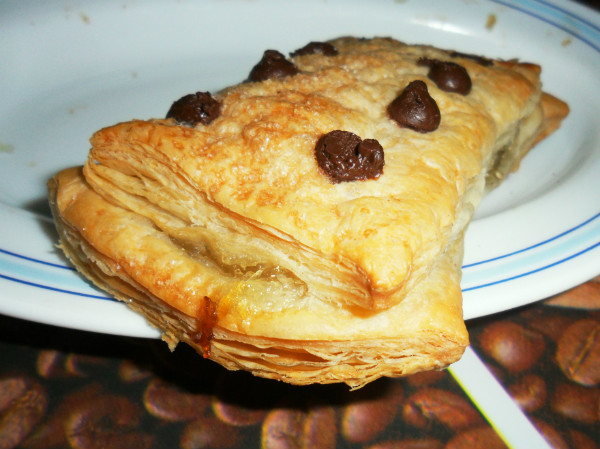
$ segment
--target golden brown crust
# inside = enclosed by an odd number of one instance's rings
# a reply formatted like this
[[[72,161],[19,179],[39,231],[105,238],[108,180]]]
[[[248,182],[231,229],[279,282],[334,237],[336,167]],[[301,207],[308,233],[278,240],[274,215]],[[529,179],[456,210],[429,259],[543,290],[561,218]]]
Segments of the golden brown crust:
[[[50,197],[63,248],[77,267],[95,282],[145,315],[172,345],[181,339],[225,366],[299,384],[342,381],[357,387],[380,376],[394,376],[446,366],[459,358],[468,342],[461,311],[460,266],[464,231],[485,190],[498,184],[544,131],[550,133],[565,111],[541,91],[538,65],[497,61],[492,67],[430,47],[405,45],[390,39],[363,40],[344,38],[333,41],[339,56],[307,55],[293,59],[301,73],[284,79],[241,84],[218,93],[222,114],[208,125],[180,126],[173,120],[129,121],[98,131],[92,139],[92,150],[84,167],[63,171],[50,182]],[[317,165],[313,148],[322,135],[337,128],[380,141],[385,153],[385,168],[380,178],[363,181],[332,183]],[[425,134],[402,128],[387,116],[386,107],[411,80],[425,81],[443,116],[436,131]],[[464,66],[473,80],[472,92],[465,96],[440,90],[427,76],[427,68],[417,63],[420,57],[449,59]]]
[[[95,189],[112,189],[106,182],[129,183],[121,174],[154,178],[153,169],[176,173],[191,195],[226,214],[235,216],[266,233],[277,233],[280,241],[287,240],[304,252],[316,251],[320,259],[333,259],[340,268],[324,267],[340,275],[341,290],[329,292],[332,301],[372,308],[388,308],[397,289],[407,292],[413,284],[423,278],[438,254],[443,253],[456,231],[457,214],[469,192],[479,190],[480,175],[498,149],[513,141],[521,122],[535,111],[541,93],[536,71],[526,66],[499,66],[495,70],[464,60],[475,85],[468,97],[443,92],[425,77],[425,69],[415,64],[421,56],[442,57],[430,47],[408,47],[387,39],[367,41],[344,39],[333,42],[341,54],[333,59],[320,55],[301,56],[295,61],[304,73],[279,81],[243,84],[222,92],[223,114],[209,126],[190,129],[165,121],[124,123],[98,132],[92,140],[93,147],[85,174]],[[364,138],[376,138],[384,147],[387,161],[382,178],[358,183],[332,184],[315,166],[314,147],[318,137],[334,129],[348,130]],[[406,84],[418,77],[428,82],[430,92],[443,111],[442,125],[434,133],[422,134],[398,127],[386,114],[386,106]],[[202,226],[203,217],[186,217],[182,220]],[[164,206],[176,202],[179,185]],[[121,181],[111,180],[110,169],[118,171]],[[480,197],[471,195],[473,209]],[[154,185],[166,189],[159,178]],[[539,116],[531,131],[542,122]]]
[[[541,100],[541,105],[543,109],[544,119],[542,127],[534,142],[537,143],[547,137],[558,129],[562,122],[569,112],[569,107],[566,103],[550,94],[543,92]]]
[[[355,307],[339,308],[325,302],[312,301],[295,307],[258,309],[252,305],[252,279],[231,286],[227,296],[214,304],[213,315],[206,313],[208,296],[194,288],[193,278],[202,274],[188,272],[190,268],[198,268],[198,264],[186,263],[188,254],[159,233],[150,221],[106,201],[87,186],[79,167],[61,171],[50,183],[50,199],[61,236],[61,247],[77,267],[95,283],[141,313],[164,333],[163,338],[173,346],[181,339],[205,355],[231,369],[246,369],[258,375],[298,384],[343,382],[357,388],[381,376],[400,376],[427,369],[442,368],[459,358],[469,341],[462,318],[459,282],[460,246],[439,262],[425,282],[421,283],[398,305],[384,311],[371,312]],[[438,294],[443,287],[445,295]]]

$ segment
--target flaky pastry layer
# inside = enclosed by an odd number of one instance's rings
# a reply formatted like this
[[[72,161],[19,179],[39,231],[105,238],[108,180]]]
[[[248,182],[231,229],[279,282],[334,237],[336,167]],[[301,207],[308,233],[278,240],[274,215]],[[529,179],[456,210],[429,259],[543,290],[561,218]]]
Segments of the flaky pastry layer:
[[[222,106],[221,115],[208,125],[184,126],[173,120],[137,120],[102,129],[93,136],[89,158],[83,168],[66,169],[50,181],[50,199],[63,250],[86,277],[145,315],[171,345],[183,340],[230,369],[246,369],[258,375],[300,384],[342,382],[358,387],[380,376],[398,376],[446,366],[459,358],[468,342],[461,309],[460,270],[464,232],[484,193],[499,184],[537,141],[555,130],[568,110],[564,103],[541,91],[538,65],[499,61],[484,66],[475,59],[424,46],[409,46],[394,40],[342,38],[331,42],[339,52],[335,57],[315,54],[292,58],[300,73],[281,79],[243,83],[215,94]],[[320,136],[337,129],[353,132],[365,139],[377,139],[385,151],[385,167],[380,178],[335,184],[316,166],[315,145]],[[422,133],[400,127],[386,114],[386,107],[409,82],[422,79],[441,110],[441,123],[434,132]],[[427,68],[417,62],[423,57],[457,62],[466,68],[474,85],[467,96],[441,90],[427,76]]]

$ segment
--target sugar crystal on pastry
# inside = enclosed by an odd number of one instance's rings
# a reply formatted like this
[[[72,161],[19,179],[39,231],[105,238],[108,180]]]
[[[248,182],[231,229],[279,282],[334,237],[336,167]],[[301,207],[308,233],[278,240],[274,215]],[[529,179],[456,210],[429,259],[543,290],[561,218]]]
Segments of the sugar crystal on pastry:
[[[285,74],[252,79],[213,94],[221,109],[209,123],[184,124],[173,118],[126,121],[100,130],[92,137],[88,160],[80,167],[67,168],[49,181],[50,201],[63,250],[82,274],[147,318],[171,346],[182,340],[229,369],[244,369],[257,375],[297,384],[344,382],[356,388],[382,376],[401,376],[424,370],[443,368],[459,359],[469,341],[462,315],[460,282],[463,240],[468,225],[483,195],[502,181],[536,142],[554,132],[568,111],[567,105],[541,90],[540,68],[533,64],[486,59],[425,46],[409,45],[387,38],[341,38],[328,42],[335,54],[320,47],[286,58],[280,53],[275,59],[292,70]],[[373,176],[358,176],[338,183],[320,167],[315,152],[319,140],[335,130],[378,143],[361,153],[355,146],[339,167],[361,167],[365,160],[386,162]],[[400,125],[388,114],[388,107],[411,83],[424,87],[439,109],[439,124],[427,133]],[[468,94],[444,91],[428,77],[429,67],[418,62],[423,59],[454,62],[465,68],[473,84]]]

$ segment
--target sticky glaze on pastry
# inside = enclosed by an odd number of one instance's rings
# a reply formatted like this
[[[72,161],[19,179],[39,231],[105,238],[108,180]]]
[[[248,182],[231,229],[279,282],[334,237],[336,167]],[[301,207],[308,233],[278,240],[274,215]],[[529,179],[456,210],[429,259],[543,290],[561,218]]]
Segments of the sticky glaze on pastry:
[[[325,43],[312,43],[288,57],[273,49],[249,69],[247,81],[215,93],[192,94],[165,119],[135,120],[99,130],[91,139],[92,148],[84,165],[59,172],[49,183],[51,203],[63,250],[86,277],[145,316],[171,346],[182,340],[225,367],[297,384],[344,382],[356,388],[382,376],[399,376],[446,366],[459,359],[469,341],[462,317],[460,273],[464,232],[484,193],[501,182],[535,143],[555,130],[568,110],[564,103],[541,91],[540,68],[532,64],[494,60],[423,46],[410,46],[391,39],[342,38]],[[430,71],[438,66],[453,73],[432,77]],[[460,89],[448,89],[448,77],[459,81]],[[467,74],[472,85],[466,89],[459,73]]]

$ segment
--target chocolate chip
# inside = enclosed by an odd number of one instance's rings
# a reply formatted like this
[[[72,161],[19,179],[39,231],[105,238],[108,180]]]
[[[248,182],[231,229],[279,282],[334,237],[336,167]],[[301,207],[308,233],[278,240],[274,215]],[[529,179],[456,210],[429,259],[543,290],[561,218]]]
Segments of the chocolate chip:
[[[367,139],[363,140],[355,134],[347,131],[335,130],[322,136],[316,144],[315,151],[318,165],[332,182],[336,183],[378,178],[382,174],[384,165],[384,150],[376,139]]]
[[[439,126],[441,119],[441,114],[436,102],[429,94],[426,83],[420,80],[416,80],[411,82],[395,100],[388,106],[387,110],[389,117],[395,121],[402,127],[406,127],[422,133],[434,131]]]
[[[173,118],[179,122],[190,126],[194,126],[199,123],[207,125],[219,116],[221,111],[221,104],[208,92],[196,92],[198,93],[186,95],[173,103],[167,114],[166,118]]]
[[[296,66],[291,62],[287,60],[283,54],[275,50],[266,50],[263,55],[262,59],[254,66],[249,75],[248,81],[262,81],[273,78],[282,78],[294,75],[299,72]]]
[[[320,53],[326,56],[336,56],[338,53],[337,49],[331,44],[326,42],[311,42],[303,47],[292,52],[290,56],[294,57],[303,55],[316,54]]]
[[[448,52],[451,57],[459,57],[472,60],[480,65],[485,66],[489,66],[493,65],[493,60],[477,55],[459,52],[455,51]]]
[[[420,58],[417,65],[429,66],[428,77],[435,82],[438,87],[444,91],[458,93],[466,96],[470,92],[472,85],[471,79],[466,69],[461,65],[451,62],[434,59],[424,58]]]

